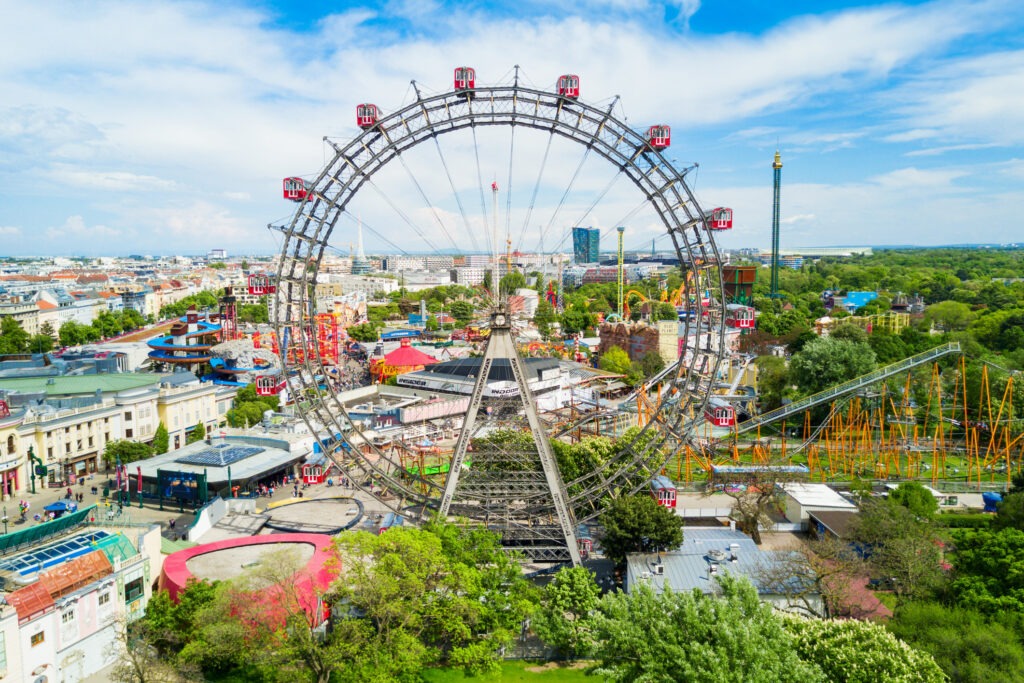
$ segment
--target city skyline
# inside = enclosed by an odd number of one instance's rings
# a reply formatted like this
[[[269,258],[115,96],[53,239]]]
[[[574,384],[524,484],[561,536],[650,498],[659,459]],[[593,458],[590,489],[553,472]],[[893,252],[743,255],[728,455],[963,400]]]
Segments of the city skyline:
[[[295,206],[281,199],[281,177],[314,177],[326,159],[323,135],[342,142],[355,136],[354,106],[375,101],[387,114],[416,99],[410,80],[428,94],[449,90],[453,66],[474,65],[481,83],[509,83],[516,63],[527,86],[550,91],[560,73],[579,73],[586,103],[606,107],[619,95],[614,114],[639,130],[657,122],[672,125],[673,145],[665,154],[680,170],[699,163],[686,177],[704,207],[733,206],[736,227],[718,240],[723,248],[768,247],[771,223],[771,161],[776,147],[782,151],[782,246],[998,244],[1020,240],[1019,216],[1024,205],[1024,108],[1018,83],[1024,80],[1023,9],[1010,1],[884,3],[792,3],[770,8],[754,2],[722,3],[611,0],[577,3],[570,10],[532,1],[516,5],[393,2],[377,7],[307,3],[300,12],[282,2],[242,2],[224,4],[124,3],[13,5],[5,8],[0,113],[0,256],[201,253],[220,246],[230,253],[275,253],[281,240],[264,226],[289,222]],[[556,144],[548,161],[544,136],[521,136],[512,174],[506,133],[482,137],[490,146],[483,170],[504,188],[496,204],[514,248],[568,252],[566,236],[573,225],[594,225],[606,235],[637,202],[635,189],[616,186],[583,223],[575,221],[608,180],[599,163],[586,168],[560,216],[551,217],[581,152]],[[477,179],[465,141],[443,141],[460,195],[477,213],[459,220],[437,158],[422,150],[408,156],[409,173],[431,200],[429,208],[398,169],[379,177],[384,192],[403,198],[402,210],[440,244],[446,221],[461,245],[462,222],[473,232],[495,218],[476,202]],[[387,205],[364,190],[356,207],[367,224],[367,253],[392,253],[385,238],[407,230]],[[644,251],[659,233],[654,213],[639,213],[628,224],[626,249]],[[355,239],[355,224],[340,226],[331,244],[344,253]],[[429,251],[424,244],[401,242],[409,252]]]

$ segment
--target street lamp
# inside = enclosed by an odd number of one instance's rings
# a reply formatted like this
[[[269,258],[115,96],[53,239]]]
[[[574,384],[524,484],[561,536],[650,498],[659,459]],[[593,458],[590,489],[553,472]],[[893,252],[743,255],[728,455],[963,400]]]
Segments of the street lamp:
[[[4,526],[4,534],[6,535],[8,532],[8,517],[6,507],[4,504],[3,509],[3,516],[1,520]]]

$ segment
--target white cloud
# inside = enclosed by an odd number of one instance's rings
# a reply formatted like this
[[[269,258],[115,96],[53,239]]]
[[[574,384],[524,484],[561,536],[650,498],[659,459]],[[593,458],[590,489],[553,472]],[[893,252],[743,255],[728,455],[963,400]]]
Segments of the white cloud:
[[[0,236],[4,236],[11,237],[20,236],[22,232],[21,228],[17,226],[0,226]]]
[[[176,190],[179,186],[176,182],[146,175],[140,175],[128,172],[98,171],[80,171],[67,168],[59,168],[52,173],[52,177],[56,182],[69,184],[80,188],[107,190],[123,192],[156,191]]]
[[[222,244],[274,246],[262,226],[295,209],[280,198],[281,176],[314,176],[325,160],[322,134],[348,139],[356,133],[352,109],[357,102],[374,101],[390,112],[414,97],[408,81],[416,78],[425,92],[448,91],[453,65],[475,65],[482,84],[508,77],[518,61],[524,81],[547,89],[564,70],[581,74],[586,101],[608,103],[615,93],[623,95],[617,113],[639,128],[660,120],[674,125],[673,159],[735,169],[729,184],[744,188],[750,173],[765,173],[764,160],[748,164],[751,143],[800,151],[810,165],[814,154],[866,148],[875,134],[894,144],[941,139],[944,147],[1013,143],[1024,129],[1020,89],[1011,87],[1024,68],[1015,53],[950,60],[944,50],[977,39],[1004,21],[1005,4],[944,1],[908,6],[872,6],[789,20],[759,35],[736,32],[711,37],[664,27],[665,5],[643,0],[595,0],[572,8],[579,16],[519,14],[501,19],[463,6],[396,0],[382,10],[344,10],[317,20],[308,34],[274,28],[273,16],[234,4],[153,2],[144,13],[130,3],[20,3],[7,8],[0,30],[0,90],[9,106],[0,115],[0,202],[8,210],[14,198],[61,204],[64,215],[82,213],[102,227],[148,242],[150,251]],[[517,137],[512,234],[526,226],[528,248],[546,226],[583,151],[576,145],[553,146],[534,213],[525,215],[547,136],[536,133]],[[923,159],[920,168],[898,169],[899,161],[869,152],[862,168],[844,167],[837,157],[835,177],[872,177],[856,185],[824,176],[805,186],[944,193],[964,179],[954,170],[927,168],[929,150],[910,150]],[[487,224],[490,200],[480,209],[472,139],[461,133],[444,137],[446,155],[474,230]],[[467,230],[430,142],[404,155],[427,195],[461,235]],[[590,161],[548,232],[559,235],[585,212],[614,171],[607,163]],[[436,244],[445,240],[402,168],[393,164],[375,178]],[[367,221],[405,246],[412,231],[366,187],[356,197]],[[509,131],[480,133],[484,183],[495,175],[505,187]],[[634,189],[616,187],[586,220],[602,227],[613,226],[639,201]],[[808,202],[806,207],[786,206],[800,227],[824,224],[831,209],[851,214],[853,205]],[[47,220],[26,207],[4,218],[30,232],[46,230]],[[705,145],[709,158],[695,156],[702,130],[737,128],[717,134],[730,148]],[[652,212],[633,216],[637,241],[659,229]],[[672,0],[682,25],[701,9],[698,0]],[[906,209],[877,217],[880,225],[898,225]],[[747,216],[768,215],[767,204],[747,207]],[[406,28],[381,28],[398,15]],[[874,94],[877,88],[893,91],[888,101]]]
[[[780,218],[780,223],[783,224],[790,225],[802,222],[812,221],[817,217],[813,214],[797,214]]]
[[[47,228],[45,232],[47,240],[53,243],[52,247],[59,247],[66,240],[72,243],[89,244],[95,248],[105,240],[111,240],[122,238],[123,234],[121,230],[102,225],[87,226],[81,215],[74,215],[67,218],[64,224],[60,226]]]

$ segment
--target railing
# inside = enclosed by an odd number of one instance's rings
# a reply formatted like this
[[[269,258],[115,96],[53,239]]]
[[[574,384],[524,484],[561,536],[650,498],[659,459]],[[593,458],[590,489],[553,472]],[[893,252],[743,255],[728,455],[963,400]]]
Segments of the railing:
[[[888,378],[901,372],[951,353],[958,353],[961,349],[959,342],[950,342],[876,370],[846,382],[836,385],[816,394],[800,399],[782,407],[769,411],[739,425],[735,433],[742,433],[755,429],[760,426],[783,419],[835,398]]]

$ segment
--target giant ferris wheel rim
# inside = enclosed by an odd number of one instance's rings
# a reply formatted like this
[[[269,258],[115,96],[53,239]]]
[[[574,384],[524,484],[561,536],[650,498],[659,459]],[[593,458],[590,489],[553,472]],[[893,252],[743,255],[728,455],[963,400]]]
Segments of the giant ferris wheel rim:
[[[335,153],[319,173],[286,229],[278,271],[279,292],[287,294],[275,309],[275,328],[280,339],[295,326],[303,336],[310,287],[316,284],[319,267],[337,221],[356,194],[382,168],[416,145],[446,134],[481,126],[524,127],[555,134],[584,146],[618,168],[639,189],[671,237],[682,269],[706,268],[721,303],[724,299],[717,249],[697,199],[680,171],[658,150],[650,146],[643,134],[612,115],[614,104],[603,110],[575,98],[518,85],[482,86],[423,97],[378,120],[342,147],[325,137]],[[685,411],[702,413],[710,398],[712,383],[695,380],[699,352],[695,350],[687,366],[680,360],[676,381],[695,389],[676,404],[671,421],[652,419],[620,453],[622,466],[628,462],[626,455],[650,429],[660,429],[658,447],[667,442],[678,448],[693,438],[696,420],[685,421]],[[319,439],[311,414],[319,420],[321,430],[337,431],[353,450],[345,425],[358,431],[335,392],[329,389],[327,398],[315,390],[311,408],[299,412]],[[623,466],[609,476],[591,472],[567,484],[584,482],[579,498],[593,496],[603,491],[638,486],[627,481],[631,473]],[[708,322],[708,350],[712,346],[711,333],[717,332],[717,356],[711,364],[716,368],[724,352],[724,327]],[[694,338],[698,338],[705,312],[700,296],[696,296],[696,324],[688,317],[684,322],[684,337],[689,339],[692,323],[696,325]],[[303,368],[310,378],[325,370],[323,360],[303,353]],[[409,490],[403,492],[409,500],[427,505],[432,497]],[[662,468],[664,461],[652,467],[653,460],[642,464],[647,471]],[[280,349],[284,368],[289,365],[283,344]],[[672,407],[659,406],[659,415]]]

